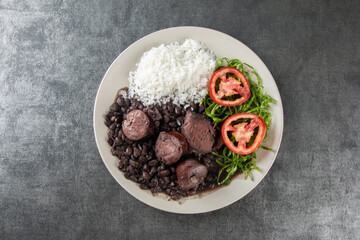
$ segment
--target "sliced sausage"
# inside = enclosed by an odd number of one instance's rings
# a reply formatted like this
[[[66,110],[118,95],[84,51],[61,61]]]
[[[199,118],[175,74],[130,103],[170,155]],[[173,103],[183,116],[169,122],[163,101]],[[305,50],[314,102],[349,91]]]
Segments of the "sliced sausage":
[[[174,131],[170,131],[172,132],[167,132],[170,134],[176,137],[180,140],[182,146],[183,154],[184,156],[188,151],[188,145],[186,140],[184,136],[178,132]]]
[[[122,123],[122,128],[123,132],[128,139],[134,141],[140,140],[148,136],[153,134],[153,130],[150,126],[151,123],[149,118],[143,111],[139,110],[134,110],[126,114]]]
[[[180,134],[175,132],[165,133],[167,132],[161,132],[158,137],[155,144],[155,151],[157,158],[161,160],[164,164],[169,165],[176,163],[185,153],[186,155],[187,148],[187,144],[184,137]]]
[[[203,115],[191,112],[192,111],[187,111],[185,118],[184,123],[181,128],[181,132],[185,137],[191,149],[192,150],[198,153],[202,153],[202,154],[211,152],[214,144],[214,139],[215,131],[209,119]]]
[[[176,169],[176,172],[179,186],[183,189],[186,190],[191,189],[195,189],[200,185],[198,184],[202,183],[206,176],[208,171],[206,167],[198,162],[197,160],[193,159],[188,159],[179,164]]]

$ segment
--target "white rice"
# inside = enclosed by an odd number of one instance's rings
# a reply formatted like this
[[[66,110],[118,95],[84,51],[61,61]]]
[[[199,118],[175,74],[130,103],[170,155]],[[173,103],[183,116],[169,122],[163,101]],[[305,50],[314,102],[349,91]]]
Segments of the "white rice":
[[[153,104],[163,104],[172,99],[174,104],[187,104],[191,102],[199,103],[205,96],[208,90],[208,82],[213,72],[216,62],[216,57],[213,52],[208,49],[204,44],[192,39],[187,39],[182,45],[177,42],[167,45],[162,44],[158,47],[154,47],[143,54],[135,72],[130,72],[129,77],[129,93],[130,97],[135,97],[140,100],[146,105]]]

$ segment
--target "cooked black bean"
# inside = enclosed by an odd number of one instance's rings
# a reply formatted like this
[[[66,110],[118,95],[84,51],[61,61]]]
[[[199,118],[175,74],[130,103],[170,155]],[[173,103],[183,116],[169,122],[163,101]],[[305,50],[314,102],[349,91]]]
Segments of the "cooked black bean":
[[[161,192],[161,188],[158,186],[151,189],[152,194],[153,193],[156,193]]]
[[[145,155],[148,153],[148,146],[144,144],[142,148],[142,153],[140,154]]]
[[[175,113],[176,115],[180,115],[181,114],[181,110],[179,106],[176,106],[175,109]]]
[[[140,163],[144,163],[148,160],[147,159],[146,157],[142,155],[142,157],[141,155],[138,160]]]
[[[164,176],[164,180],[166,185],[170,183],[170,178],[166,176],[165,178]]]
[[[164,119],[164,123],[169,123],[170,118],[168,117],[170,116],[166,115],[162,118]]]
[[[142,176],[142,175],[138,178],[138,182],[141,183],[146,183],[146,181]]]
[[[138,180],[133,174],[131,177],[130,175],[130,180],[132,180],[132,181],[137,183],[138,181]]]
[[[119,161],[118,164],[118,168],[121,169],[123,168],[123,164],[122,161]]]
[[[175,192],[183,196],[186,196],[188,194],[183,190],[179,190],[181,189],[178,190]]]
[[[161,171],[163,171],[165,169],[165,165],[166,164],[162,163],[158,170]]]
[[[108,120],[113,116],[115,115],[114,112],[110,111],[109,111],[105,117],[105,119],[109,119]]]
[[[160,178],[159,180],[159,184],[160,186],[164,186],[165,184],[165,182],[163,178]]]
[[[152,167],[151,168],[149,174],[152,176],[157,172],[157,168],[154,166]]]
[[[126,99],[125,102],[125,106],[128,107],[129,107],[131,103],[130,104],[130,99]]]
[[[116,153],[116,149],[112,148],[111,149],[112,156],[113,154],[115,157]]]
[[[150,178],[150,176],[148,172],[145,171],[144,170],[142,175],[144,179],[149,180]]]
[[[120,161],[124,163],[124,164],[128,162],[128,159],[126,157],[122,156],[121,158],[120,156]]]
[[[131,165],[127,167],[127,170],[130,174],[134,175],[135,173],[134,169]]]
[[[122,142],[121,138],[117,137],[115,137],[114,141],[118,144],[116,145],[121,145]]]
[[[113,136],[118,136],[119,128],[116,128],[114,132],[113,130]]]
[[[131,104],[135,109],[138,108],[139,104],[139,101],[135,99]]]
[[[136,156],[136,158],[140,156],[141,152],[142,151],[138,150],[140,149],[135,147],[133,150],[133,154],[135,158]]]
[[[160,121],[155,121],[155,125],[154,123],[156,129],[159,129],[160,125]]]
[[[116,150],[116,156],[121,157],[125,154],[124,152],[120,150]]]
[[[132,167],[138,167],[139,163],[133,160],[130,160],[129,163]]]
[[[167,109],[169,113],[173,113],[174,111],[174,106],[175,105],[169,104],[167,108]]]
[[[152,118],[156,117],[155,116],[155,111],[151,109],[149,110],[148,111],[148,115]]]
[[[143,183],[139,184],[139,187],[142,189],[149,189],[148,185],[144,184],[146,183]]]
[[[156,159],[152,160],[148,163],[150,167],[151,166],[154,167],[152,166],[157,166],[159,162],[157,161],[159,160],[154,160]]]
[[[125,153],[125,155],[130,156],[132,153],[132,148],[131,147],[127,147]]]
[[[157,178],[153,178],[152,180],[151,178],[150,185],[152,187],[158,186],[159,182]]]
[[[122,107],[126,104],[125,103],[124,99],[119,97],[117,100],[117,103],[120,104],[118,105]]]
[[[150,169],[149,166],[150,165],[144,164],[143,166],[143,170],[146,171]]]
[[[181,199],[181,195],[176,194],[176,195],[171,196],[172,201],[173,200],[177,200]]]
[[[130,145],[133,143],[132,141],[127,138],[125,138],[125,142]]]
[[[104,122],[107,127],[110,127],[111,123],[112,122],[108,119],[104,119],[106,120]]]
[[[110,108],[111,111],[115,112],[119,110],[119,105],[117,103],[113,103]]]
[[[164,177],[169,175],[170,173],[170,171],[166,169],[167,170],[162,170],[159,174],[159,175]]]
[[[112,130],[114,130],[116,127],[116,123],[112,123],[114,124],[111,124],[109,128]]]
[[[170,121],[169,126],[173,128],[177,126],[177,122],[171,122]]]

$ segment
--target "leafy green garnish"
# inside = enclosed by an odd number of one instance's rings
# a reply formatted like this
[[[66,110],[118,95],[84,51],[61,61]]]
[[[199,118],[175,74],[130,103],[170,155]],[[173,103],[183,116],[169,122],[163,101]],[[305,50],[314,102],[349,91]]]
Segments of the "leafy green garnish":
[[[218,176],[217,180],[218,184],[229,184],[230,182],[230,177],[237,171],[246,173],[245,174],[245,180],[249,175],[249,177],[252,181],[252,178],[250,172],[251,169],[255,169],[259,170],[259,168],[254,164],[256,160],[257,157],[254,151],[253,153],[246,155],[240,155],[235,153],[231,151],[226,147],[224,147],[221,155],[214,152],[212,153],[216,156],[223,159],[222,161],[216,160],[217,163],[222,166],[218,174]],[[220,180],[224,171],[227,173],[226,177],[221,180]]]
[[[212,119],[216,123],[216,127],[220,129],[222,122],[232,115],[245,112],[258,114],[262,118],[268,131],[271,121],[270,104],[275,101],[272,97],[265,93],[262,84],[262,80],[260,76],[253,67],[246,63],[242,63],[239,59],[235,59],[222,58],[217,61],[215,71],[223,67],[230,66],[239,69],[249,81],[251,93],[251,97],[245,102],[237,106],[229,107],[220,106],[213,101],[208,93],[200,103],[200,104],[204,104],[206,115]],[[250,172],[251,169],[260,169],[255,165],[256,157],[256,152],[246,155],[240,155],[232,152],[225,146],[220,154],[213,152],[213,154],[222,160],[216,160],[218,164],[222,167],[219,172],[217,180],[218,184],[230,184],[230,177],[236,173],[237,171],[245,173],[245,179],[248,175],[251,180],[252,178]],[[263,142],[265,142],[268,138],[268,132],[267,130]],[[262,145],[260,147],[267,150],[273,150]],[[224,62],[227,65],[223,65]]]

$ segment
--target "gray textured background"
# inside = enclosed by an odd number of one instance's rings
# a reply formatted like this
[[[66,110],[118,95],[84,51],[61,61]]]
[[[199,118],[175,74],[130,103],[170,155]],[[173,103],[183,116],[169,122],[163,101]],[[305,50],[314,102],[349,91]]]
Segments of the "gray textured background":
[[[359,145],[360,93],[360,32],[360,1],[161,1],[112,1],[38,0],[16,1],[0,0],[0,239],[169,239],[171,235],[177,239],[360,239],[360,149]],[[92,128],[92,109],[97,89],[106,70],[119,53],[136,40],[156,30],[179,25],[204,26],[224,32],[238,39],[254,50],[270,69],[278,85],[284,105],[285,125],[282,146],[272,169],[259,186],[243,199],[228,207],[211,213],[196,215],[176,215],[153,209],[135,199],[119,186],[107,171],[97,151]]]

